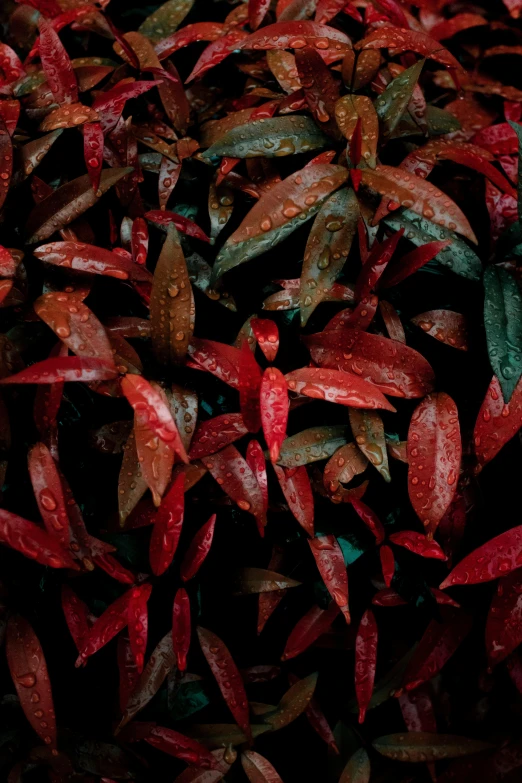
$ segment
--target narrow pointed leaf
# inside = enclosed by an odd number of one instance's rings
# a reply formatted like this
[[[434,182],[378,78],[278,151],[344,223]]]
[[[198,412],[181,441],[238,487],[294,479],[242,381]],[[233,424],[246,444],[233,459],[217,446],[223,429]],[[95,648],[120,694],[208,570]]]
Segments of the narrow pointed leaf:
[[[290,511],[309,536],[314,536],[314,502],[312,490],[309,478],[305,466],[293,468],[287,468],[274,465],[275,472],[284,496],[288,504]]]
[[[491,265],[484,273],[485,301],[484,306],[484,322],[490,363],[502,389],[504,399],[508,404],[522,373],[522,298],[516,281],[507,271]]]
[[[378,631],[376,622],[372,611],[367,609],[360,622],[355,642],[355,687],[359,710],[359,723],[363,723],[365,718],[366,710],[371,700],[375,677],[377,654]]]
[[[496,579],[509,573],[522,565],[522,526],[516,526],[493,538],[461,560],[442,583],[439,589],[444,589],[450,586],[475,584]]]

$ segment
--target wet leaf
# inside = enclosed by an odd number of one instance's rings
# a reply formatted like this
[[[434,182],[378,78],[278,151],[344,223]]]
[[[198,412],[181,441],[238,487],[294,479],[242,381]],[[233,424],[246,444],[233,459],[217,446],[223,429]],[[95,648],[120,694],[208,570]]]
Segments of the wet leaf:
[[[522,332],[520,328],[520,320],[522,316],[522,300],[517,283],[511,275],[501,268],[489,266],[484,273],[485,301],[484,306],[484,321],[489,357],[492,368],[500,383],[504,399],[508,404],[522,373],[521,353],[522,349]]]
[[[59,382],[80,381],[89,382],[101,380],[108,380],[113,378],[117,375],[113,364],[96,358],[72,357],[67,356],[62,358],[52,358],[38,362],[14,375],[0,379],[0,384],[49,384]]]
[[[339,607],[335,601],[332,601],[327,609],[322,609],[317,606],[313,606],[298,622],[289,635],[281,660],[288,660],[295,657],[303,652],[315,642],[322,634],[327,632],[340,611]]]
[[[487,464],[500,450],[519,430],[522,426],[522,381],[518,383],[507,406],[504,400],[498,379],[494,376],[488,388],[477,418],[474,431],[474,441],[475,451],[480,468]]]
[[[418,81],[424,64],[424,60],[419,60],[396,77],[376,99],[374,103],[375,110],[381,122],[383,136],[388,137],[392,134],[409,104]]]
[[[370,761],[368,754],[364,748],[359,748],[350,758],[342,773],[339,783],[369,783],[371,771]]]
[[[462,448],[457,408],[452,399],[443,392],[428,395],[413,413],[408,434],[408,488],[410,500],[415,511],[425,528],[431,538],[454,497],[459,476]]]
[[[495,579],[508,574],[513,570],[519,567],[522,562],[522,525],[510,529],[493,538],[472,552],[459,562],[440,586],[440,589],[456,585],[475,584]]]
[[[318,675],[315,673],[295,683],[283,696],[275,712],[265,716],[265,722],[269,724],[272,731],[278,730],[288,725],[307,709],[309,703],[313,696],[317,682]]]
[[[343,613],[347,623],[350,624],[350,614],[348,606],[348,579],[342,551],[334,535],[315,537],[308,542],[320,573],[327,588],[334,601]]]
[[[418,315],[411,319],[412,323],[418,326],[425,332],[441,342],[457,349],[465,351],[468,350],[467,333],[467,323],[465,318],[462,314],[448,310],[432,310]]]
[[[239,439],[248,432],[243,420],[241,413],[234,413],[230,414],[223,414],[199,424],[194,436],[189,454],[190,460],[200,459],[215,453]]]
[[[253,751],[245,751],[241,757],[241,761],[243,769],[248,778],[251,783],[283,783],[275,769],[269,761],[258,753]]]
[[[385,27],[373,31],[365,38],[354,46],[357,50],[390,48],[399,53],[407,51],[412,51],[423,56],[434,60],[458,72],[462,72],[462,67],[453,55],[438,42],[425,33],[414,30],[407,30],[390,27]]]
[[[410,732],[406,734],[393,734],[379,738],[372,743],[374,748],[382,755],[399,761],[414,762],[428,762],[470,755],[492,748],[489,744],[481,741],[452,735],[426,733],[422,732]]]
[[[370,99],[366,96],[354,95],[346,95],[337,102],[335,108],[336,119],[340,130],[346,139],[353,142],[358,127],[361,139],[360,148],[360,155],[365,163],[375,169],[379,131],[377,115]],[[353,161],[354,166],[359,161]]]
[[[288,399],[287,386],[284,375],[275,368],[269,367],[264,372],[260,388],[260,412],[263,431],[269,450],[271,462],[276,463],[279,458],[281,446],[286,436],[286,430],[288,415]]]
[[[311,151],[325,146],[329,141],[311,119],[306,117],[288,116],[272,118],[257,119],[247,124],[234,128],[223,136],[204,153],[204,157],[225,156],[243,158],[266,157],[264,158],[281,157]]]
[[[215,283],[225,272],[247,261],[260,255],[283,240],[307,219],[317,213],[328,196],[345,182],[348,174],[342,167],[329,164],[324,164],[306,168],[277,184],[268,192],[263,195],[247,215],[240,226],[227,241],[218,256],[213,269],[211,284]]]
[[[357,445],[364,455],[369,461],[379,472],[388,483],[391,479],[388,462],[388,458],[385,441],[384,432],[384,426],[380,414],[374,411],[362,410],[354,408],[349,408],[349,415],[350,425]]]
[[[373,690],[376,666],[378,633],[377,625],[372,611],[367,609],[360,622],[355,642],[355,686],[357,699],[359,707],[359,724],[364,722],[367,707],[370,702]]]
[[[332,369],[310,368],[305,368],[288,373],[285,377],[289,390],[319,400],[333,402],[351,407],[366,408],[380,408],[393,411],[395,410],[376,387],[354,375]]]
[[[241,570],[234,576],[234,593],[240,595],[244,595],[270,592],[299,586],[301,583],[290,578],[283,576],[272,571],[258,568],[246,568]]]
[[[153,529],[150,541],[149,558],[152,571],[157,576],[163,574],[171,564],[177,548],[183,523],[184,513],[184,502],[185,478],[183,474],[179,474],[163,499],[153,519]]]
[[[314,536],[314,502],[312,490],[309,478],[305,466],[300,466],[296,468],[287,468],[274,465],[275,472],[284,496],[291,512],[295,518],[303,528],[310,536]]]

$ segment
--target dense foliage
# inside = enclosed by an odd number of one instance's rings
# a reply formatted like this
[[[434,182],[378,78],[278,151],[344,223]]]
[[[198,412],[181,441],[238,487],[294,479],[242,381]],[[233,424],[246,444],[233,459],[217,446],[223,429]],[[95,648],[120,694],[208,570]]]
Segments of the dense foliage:
[[[468,3],[443,0],[171,0],[160,6],[122,0],[5,0],[0,5],[0,647],[0,776],[4,781],[208,783],[391,782],[514,783],[522,773],[522,525],[518,525],[522,413],[522,183],[517,175],[522,128],[521,0]]]

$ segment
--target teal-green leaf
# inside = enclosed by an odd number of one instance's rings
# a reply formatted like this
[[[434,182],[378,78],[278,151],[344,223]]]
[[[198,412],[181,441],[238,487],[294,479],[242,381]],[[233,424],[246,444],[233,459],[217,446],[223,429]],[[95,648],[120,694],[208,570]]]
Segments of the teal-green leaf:
[[[482,273],[482,264],[475,252],[461,239],[455,233],[420,216],[410,210],[401,210],[387,215],[384,221],[393,231],[404,227],[404,238],[409,240],[417,247],[436,240],[450,239],[452,243],[445,248],[435,257],[436,261],[460,276],[473,280],[480,280]]]
[[[491,265],[484,273],[485,300],[484,305],[484,321],[489,358],[492,368],[500,383],[505,402],[508,403],[522,373],[522,298],[516,281],[506,270]]]
[[[300,283],[300,305],[301,325],[304,326],[319,303],[323,300],[341,272],[351,248],[352,242],[356,233],[359,214],[359,204],[353,189],[345,188],[336,192],[325,201],[315,220],[306,245]]]
[[[194,0],[169,0],[155,10],[139,27],[139,32],[146,37],[155,43],[175,32],[194,4]]]
[[[206,158],[221,156],[241,158],[264,157],[268,158],[285,156],[307,152],[326,146],[329,142],[328,138],[317,126],[312,118],[298,115],[269,118],[262,118],[234,128],[226,133],[202,155]]]
[[[383,137],[389,137],[393,132],[407,108],[420,75],[425,61],[421,59],[412,66],[396,77],[374,101],[374,107],[381,123],[381,129]]]

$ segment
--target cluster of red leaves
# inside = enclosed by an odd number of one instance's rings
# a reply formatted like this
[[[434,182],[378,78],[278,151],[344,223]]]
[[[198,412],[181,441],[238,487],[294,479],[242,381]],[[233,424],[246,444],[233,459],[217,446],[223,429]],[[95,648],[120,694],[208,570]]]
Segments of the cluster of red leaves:
[[[215,0],[169,0],[159,7],[114,0],[18,0],[2,5],[0,56],[0,440],[1,639],[6,660],[0,768],[8,783],[37,779],[55,783],[155,779],[180,783],[328,781],[515,781],[522,773],[522,738],[514,720],[499,718],[498,699],[509,701],[519,718],[522,688],[522,528],[514,517],[492,513],[495,480],[517,485],[522,421],[522,298],[519,285],[522,251],[521,118],[519,0],[470,4],[439,0]]]

